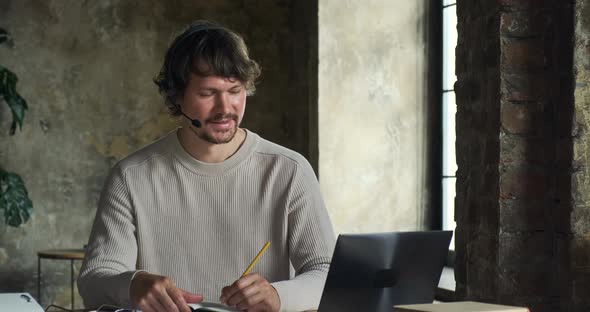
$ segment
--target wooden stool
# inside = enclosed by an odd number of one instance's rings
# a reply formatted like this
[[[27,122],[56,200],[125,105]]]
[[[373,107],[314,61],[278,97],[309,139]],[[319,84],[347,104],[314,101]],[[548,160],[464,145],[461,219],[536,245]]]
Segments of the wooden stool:
[[[84,260],[84,249],[56,249],[54,250],[43,250],[37,252],[38,259],[37,290],[39,304],[41,305],[41,260],[42,258],[58,260],[70,260],[71,276],[71,309],[74,310],[74,260]]]

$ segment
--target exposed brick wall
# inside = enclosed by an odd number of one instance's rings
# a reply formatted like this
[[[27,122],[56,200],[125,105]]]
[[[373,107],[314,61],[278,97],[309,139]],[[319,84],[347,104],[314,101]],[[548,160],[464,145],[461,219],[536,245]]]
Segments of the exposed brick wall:
[[[457,258],[456,273],[458,298],[528,306],[533,311],[587,311],[573,302],[570,271],[571,211],[572,133],[573,89],[572,72],[573,5],[572,1],[535,1],[519,0],[473,1],[466,0],[457,2],[459,41],[457,52],[457,149],[458,173],[456,207],[457,231]]]
[[[457,173],[455,218],[457,222],[456,237],[456,264],[455,268],[457,297],[489,301],[495,301],[496,279],[491,277],[496,276],[498,240],[498,206],[499,174],[498,170],[499,148],[499,120],[500,116],[499,89],[500,82],[499,59],[499,5],[491,1],[466,1],[457,1],[458,29],[458,45],[456,51],[456,66],[457,82],[455,86],[457,104],[456,127],[457,138],[456,149],[458,169]]]
[[[500,173],[500,221],[499,233],[497,297],[499,301],[527,305],[535,311],[557,311],[569,309],[570,287],[568,281],[567,245],[569,240],[569,217],[571,202],[569,194],[559,190],[571,188],[568,181],[571,171],[572,64],[572,28],[573,16],[572,5],[566,1],[541,2],[525,1],[500,1],[501,7],[500,22],[500,88],[501,124],[499,169]]]

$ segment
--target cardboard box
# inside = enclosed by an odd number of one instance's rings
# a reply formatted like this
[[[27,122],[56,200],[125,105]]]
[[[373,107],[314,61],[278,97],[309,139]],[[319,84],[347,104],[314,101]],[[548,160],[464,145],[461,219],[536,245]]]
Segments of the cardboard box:
[[[492,304],[467,301],[464,302],[439,303],[435,304],[425,304],[403,305],[395,306],[393,310],[395,312],[531,312],[526,308]]]

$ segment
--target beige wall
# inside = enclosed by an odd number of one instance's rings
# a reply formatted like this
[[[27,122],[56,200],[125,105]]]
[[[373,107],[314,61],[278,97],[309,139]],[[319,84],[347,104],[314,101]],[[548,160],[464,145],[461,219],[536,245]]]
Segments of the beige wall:
[[[424,37],[425,1],[382,0],[319,0],[319,170],[322,189],[336,232],[370,232],[419,229],[424,227],[426,186],[424,177],[426,163],[425,150],[426,104],[425,100],[426,56]]]

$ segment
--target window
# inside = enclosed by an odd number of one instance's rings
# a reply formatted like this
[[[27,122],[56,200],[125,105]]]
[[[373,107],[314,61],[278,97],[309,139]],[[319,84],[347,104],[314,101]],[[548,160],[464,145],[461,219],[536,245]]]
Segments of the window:
[[[454,230],[456,225],[454,217],[455,188],[457,167],[455,153],[455,123],[456,107],[454,87],[453,87],[456,80],[455,71],[455,48],[457,44],[457,29],[456,2],[453,0],[442,0],[442,88],[441,92],[442,100],[442,172],[441,176],[442,188],[442,230]],[[454,251],[454,237],[449,248]]]

